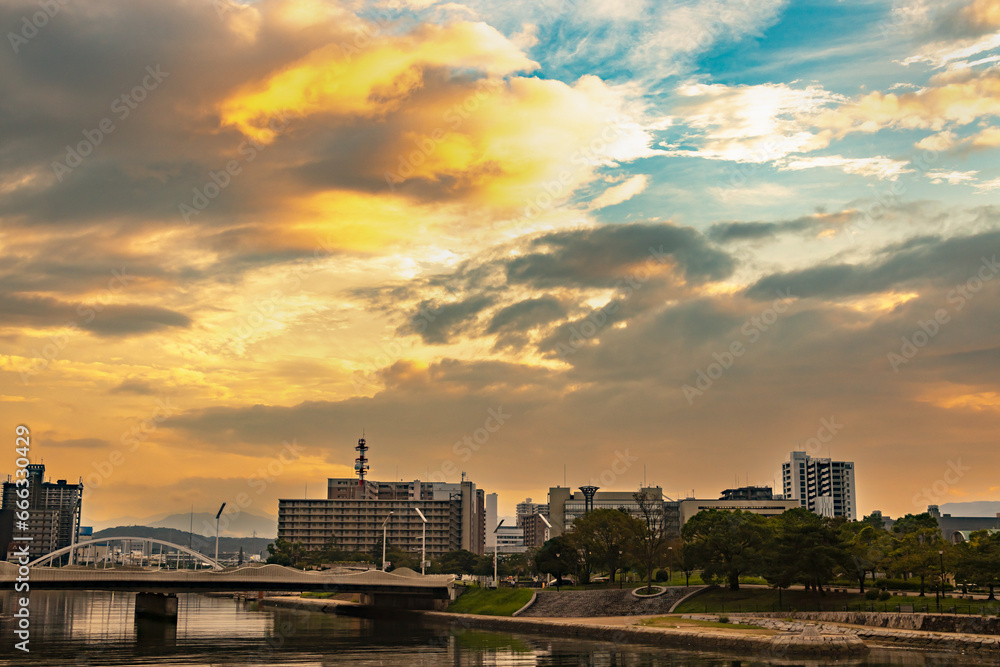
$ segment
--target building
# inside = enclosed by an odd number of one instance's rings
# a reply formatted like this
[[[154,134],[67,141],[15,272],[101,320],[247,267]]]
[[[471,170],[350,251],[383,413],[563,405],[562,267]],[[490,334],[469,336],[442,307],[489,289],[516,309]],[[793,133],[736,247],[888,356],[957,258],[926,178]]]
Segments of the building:
[[[382,541],[384,521],[388,546],[420,554],[425,526],[416,510],[420,510],[426,518],[426,552],[428,558],[440,556],[449,551],[463,548],[481,556],[485,551],[486,525],[486,509],[485,492],[466,479],[458,483],[430,482],[381,482],[363,478],[368,468],[365,453],[368,449],[363,438],[359,441],[358,478],[329,478],[327,499],[279,499],[278,539],[301,543],[308,550],[320,549],[332,543],[339,549],[372,553]]]
[[[682,527],[689,519],[702,510],[712,509],[733,511],[738,510],[769,516],[773,516],[799,506],[798,500],[764,499],[703,499],[687,498],[683,500],[673,500],[664,496],[660,487],[648,487],[639,489],[655,500],[657,510],[661,515],[668,536],[679,536]],[[550,537],[555,537],[562,534],[572,526],[572,522],[586,512],[586,500],[583,491],[576,493],[565,487],[554,487],[549,490],[550,521],[551,525]],[[593,497],[593,509],[623,509],[636,518],[645,518],[634,498],[634,492],[608,491],[597,491]],[[525,532],[525,545],[530,543]],[[539,530],[536,523],[534,529]]]
[[[642,518],[643,515],[635,498],[635,491],[593,491],[592,498],[588,500],[587,493],[583,489],[596,489],[596,487],[581,487],[581,491],[573,492],[569,487],[551,487],[549,491],[549,520],[551,524],[550,537],[557,537],[570,530],[574,521],[588,512],[588,504],[591,509],[623,509],[636,518]],[[674,533],[678,529],[676,503],[664,498],[661,487],[645,487],[638,490],[647,494],[664,514],[664,519],[670,533]]]
[[[498,499],[496,492],[485,495],[485,551],[491,553],[496,550],[497,538],[495,533],[498,523],[498,515],[497,511]]]
[[[941,514],[938,505],[929,505],[927,513],[936,518],[943,537],[954,543],[968,540],[969,534],[979,530],[995,530],[1000,529],[1000,512],[994,517],[954,517],[950,514]]]
[[[524,553],[528,548],[525,546],[523,529],[516,526],[500,526],[495,535],[497,544],[496,553]]]
[[[689,498],[678,502],[679,528],[699,512],[705,510],[719,510],[734,511],[738,510],[762,515],[768,517],[782,514],[786,511],[800,506],[798,500],[702,500]]]
[[[739,500],[775,500],[771,487],[746,486],[733,489],[725,489],[720,496],[720,500],[734,501]]]
[[[534,503],[531,498],[527,498],[524,502],[517,504],[516,509],[516,526],[522,527],[528,517],[539,513],[547,517],[549,514],[549,505],[545,503]]]
[[[536,513],[523,519],[523,541],[526,549],[536,549],[542,546],[550,537],[550,530],[551,526],[546,515],[540,513]]]
[[[13,536],[24,536],[32,538],[18,544],[29,544],[29,557],[35,559],[79,541],[83,483],[69,484],[65,479],[53,483],[44,481],[45,464],[28,464],[27,469],[28,490],[28,516],[25,527],[19,526],[20,522],[13,519],[18,499],[16,482],[9,479],[3,484],[2,509],[4,516],[0,518],[0,539],[9,540],[0,545],[5,559],[13,547]]]
[[[801,506],[823,516],[834,517],[842,516],[852,520],[856,519],[856,496],[854,462],[834,461],[828,458],[812,458],[802,451],[792,451],[789,456],[789,460],[783,464],[782,474],[784,499],[797,500]]]

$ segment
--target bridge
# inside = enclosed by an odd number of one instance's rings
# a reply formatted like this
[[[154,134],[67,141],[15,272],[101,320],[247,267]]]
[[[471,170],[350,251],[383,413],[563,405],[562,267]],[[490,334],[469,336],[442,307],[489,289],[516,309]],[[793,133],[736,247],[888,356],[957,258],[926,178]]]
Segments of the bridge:
[[[24,565],[13,562],[0,562],[0,590],[14,588],[16,583],[27,581],[31,590],[89,590],[138,592],[136,613],[176,618],[176,594],[187,592],[290,591],[318,591],[334,593],[359,593],[364,604],[415,609],[442,609],[452,599],[455,575],[422,575],[406,568],[390,572],[372,570],[360,572],[304,571],[273,564],[225,569],[213,560],[198,554],[212,569],[193,570],[146,567],[100,567],[97,560],[91,565],[44,566],[39,563],[57,561],[71,546]],[[126,538],[156,542],[165,547],[187,551],[184,547],[148,538]],[[71,549],[86,547],[90,543],[80,543]]]

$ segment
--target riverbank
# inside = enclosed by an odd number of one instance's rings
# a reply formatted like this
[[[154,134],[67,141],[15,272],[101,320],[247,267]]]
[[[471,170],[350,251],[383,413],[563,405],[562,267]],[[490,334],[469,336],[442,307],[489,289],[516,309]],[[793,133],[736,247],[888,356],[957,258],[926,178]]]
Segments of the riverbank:
[[[452,633],[475,629],[511,633],[525,633],[610,642],[616,644],[637,644],[667,647],[685,650],[734,651],[772,658],[801,655],[841,657],[866,653],[868,649],[860,639],[841,633],[835,636],[801,638],[800,633],[778,632],[736,625],[722,627],[717,624],[668,623],[644,624],[656,619],[670,619],[662,616],[625,616],[562,618],[534,618],[485,616],[440,612],[381,609],[340,601],[305,599],[289,596],[264,598],[262,605],[340,614],[350,616],[407,618],[419,623],[445,625]]]

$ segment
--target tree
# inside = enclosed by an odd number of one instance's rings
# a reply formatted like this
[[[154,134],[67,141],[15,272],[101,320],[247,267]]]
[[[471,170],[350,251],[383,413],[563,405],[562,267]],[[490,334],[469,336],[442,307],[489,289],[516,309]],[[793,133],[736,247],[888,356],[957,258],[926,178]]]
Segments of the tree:
[[[846,572],[858,580],[860,593],[865,593],[865,582],[868,572],[874,581],[877,570],[882,568],[887,561],[889,552],[893,549],[892,539],[888,532],[881,528],[876,528],[871,521],[845,523],[841,528],[841,536],[846,548],[846,552],[843,567]]]
[[[938,551],[943,550],[947,545],[940,532],[936,518],[926,513],[916,515],[908,514],[894,523],[893,532],[896,538],[896,546],[891,555],[896,570],[914,574],[920,578],[920,596],[924,596],[926,578],[940,572],[940,558]]]
[[[583,559],[587,562],[588,558],[607,569],[610,581],[614,581],[616,572],[621,568],[625,553],[630,547],[631,539],[637,528],[635,519],[620,510],[606,509],[596,509],[575,520],[573,524],[573,531],[570,535],[580,550],[586,554]]]
[[[989,588],[989,600],[995,600],[995,587],[1000,581],[1000,535],[1000,531],[981,530],[971,533],[968,542],[957,545],[957,558],[956,577]]]
[[[536,553],[535,557],[537,570],[541,573],[554,575],[557,580],[557,586],[561,583],[562,575],[578,571],[581,565],[578,551],[572,539],[565,534],[546,541]]]
[[[441,556],[439,567],[442,573],[462,575],[467,575],[473,573],[477,565],[479,557],[470,551],[463,549],[449,551]]]
[[[739,590],[739,576],[743,574],[755,574],[762,571],[764,562],[764,549],[769,545],[770,527],[765,518],[759,515],[739,510],[731,511],[710,509],[699,512],[683,526],[682,535],[686,543],[690,544],[696,561],[702,566],[705,580],[723,576],[728,582],[730,590]]]
[[[666,526],[666,521],[662,498],[654,496],[645,489],[632,495],[638,507],[641,518],[632,523],[634,534],[634,548],[638,559],[645,566],[646,572],[647,588],[652,587],[652,577],[653,571],[663,558],[669,545]]]
[[[293,567],[299,567],[301,562],[305,560],[306,556],[306,551],[303,545],[298,542],[291,542],[279,538],[267,546],[269,556],[267,559],[267,564],[275,564]]]
[[[825,595],[823,586],[834,577],[834,570],[846,559],[847,551],[840,535],[836,529],[838,525],[834,520],[822,517],[804,508],[794,508],[770,519],[773,531],[773,541],[769,550],[773,554],[768,560],[766,571],[768,579],[779,588],[786,588],[793,583],[800,583]]]

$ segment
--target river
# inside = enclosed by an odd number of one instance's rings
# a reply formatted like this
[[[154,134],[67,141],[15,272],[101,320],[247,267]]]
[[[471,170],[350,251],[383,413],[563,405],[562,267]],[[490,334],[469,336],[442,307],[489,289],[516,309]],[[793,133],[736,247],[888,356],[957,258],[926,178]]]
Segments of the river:
[[[397,621],[360,619],[313,612],[263,608],[230,599],[181,594],[177,624],[134,620],[134,594],[93,592],[33,592],[30,604],[30,653],[15,650],[13,593],[0,593],[0,666],[183,665],[195,667],[248,665],[289,666],[378,665],[408,667],[445,665],[548,666],[587,665],[710,666],[743,667],[771,665],[984,665],[992,662],[966,661],[961,655],[894,650],[875,650],[866,660],[832,663],[802,661],[772,662],[725,655],[545,637],[453,629]]]

